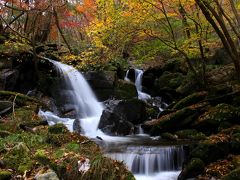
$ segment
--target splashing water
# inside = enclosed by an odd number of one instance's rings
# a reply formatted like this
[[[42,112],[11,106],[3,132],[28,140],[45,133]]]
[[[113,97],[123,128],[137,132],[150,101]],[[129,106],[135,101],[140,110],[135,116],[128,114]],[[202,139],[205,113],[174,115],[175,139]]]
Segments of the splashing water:
[[[98,126],[101,115],[104,108],[102,104],[98,102],[93,92],[87,82],[83,76],[79,71],[72,67],[65,64],[48,59],[48,60],[54,64],[56,68],[63,78],[63,83],[65,84],[66,88],[71,90],[73,94],[72,96],[69,96],[71,102],[75,103],[74,107],[82,129],[83,130],[85,135],[91,137],[96,137],[99,132],[98,131]],[[49,121],[54,122],[53,120],[56,119],[57,116],[52,113],[48,112],[45,113],[41,111],[40,110],[39,115],[48,119]],[[73,121],[68,118],[61,118],[57,117],[60,122],[71,122]],[[72,126],[71,128],[69,124],[68,126],[72,131]]]

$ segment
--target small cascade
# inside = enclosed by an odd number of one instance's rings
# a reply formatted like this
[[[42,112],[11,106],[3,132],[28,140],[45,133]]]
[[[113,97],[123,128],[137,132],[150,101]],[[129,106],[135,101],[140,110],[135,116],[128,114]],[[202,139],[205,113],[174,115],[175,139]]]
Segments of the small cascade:
[[[137,69],[135,69],[135,84],[138,94],[138,99],[145,100],[149,99],[152,97],[149,94],[142,92],[142,82],[143,70]],[[127,71],[126,75],[124,79],[124,80],[129,81],[130,81],[129,77],[128,79],[129,71]]]
[[[102,114],[103,108],[102,104],[98,102],[93,92],[87,82],[79,71],[72,67],[62,63],[51,60],[48,60],[53,63],[60,74],[63,78],[63,82],[67,89],[70,90],[72,95],[68,97],[73,104],[74,104],[74,108],[76,112],[77,118],[79,119],[81,127],[84,132],[84,134],[90,137],[96,137],[97,133],[98,126],[101,114]],[[55,120],[57,116],[55,116],[49,112],[44,113],[40,111],[39,115],[43,117],[44,117],[50,121]],[[69,122],[69,119],[68,119],[61,118],[57,120],[64,122],[67,121]]]
[[[124,152],[106,153],[107,156],[117,160],[123,161],[127,166],[136,176],[137,177],[142,177],[140,179],[144,177],[142,176],[152,176],[152,179],[157,179],[160,177],[159,173],[164,173],[168,172],[170,176],[174,176],[172,175],[175,174],[175,180],[178,174],[179,173],[175,173],[181,170],[181,167],[184,160],[184,151],[182,147],[181,146],[177,147],[171,146],[165,147],[131,146],[133,147],[128,147]],[[153,177],[156,176],[155,178]]]

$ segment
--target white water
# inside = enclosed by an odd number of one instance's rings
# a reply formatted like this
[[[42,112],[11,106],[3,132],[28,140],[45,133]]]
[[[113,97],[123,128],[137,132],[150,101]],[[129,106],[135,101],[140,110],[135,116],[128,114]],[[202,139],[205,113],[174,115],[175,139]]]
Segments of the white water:
[[[135,69],[135,84],[138,94],[138,99],[145,100],[149,99],[152,97],[149,94],[142,92],[142,82],[143,70]],[[131,81],[130,80],[128,77],[129,72],[128,70],[124,79],[127,81]]]
[[[107,153],[106,156],[125,162],[128,169],[132,171],[137,179],[141,180],[146,179],[157,180],[162,179],[167,180],[176,179],[180,172],[181,166],[184,160],[184,152],[182,147],[164,147],[132,146],[134,147],[129,147],[123,152],[111,153]]]
[[[112,158],[117,160],[124,161],[130,170],[132,170],[137,180],[176,180],[179,173],[178,169],[182,162],[182,153],[181,149],[176,148],[172,147],[163,147],[161,148],[155,147],[133,146],[132,148],[128,148],[127,151],[115,153],[107,153],[106,155]],[[99,121],[103,110],[103,106],[97,100],[94,94],[86,81],[82,75],[77,70],[70,66],[55,61],[49,60],[54,64],[62,76],[63,76],[63,80],[67,90],[74,95],[67,97],[73,102],[75,111],[77,112],[77,117],[80,121],[81,128],[83,129],[85,135],[89,137],[93,137],[100,136],[104,141],[121,142],[135,140],[130,137],[112,137],[108,136],[101,132],[98,128]],[[39,111],[39,115],[48,121],[50,125],[52,125],[60,122],[66,125],[70,131],[73,131],[73,125],[74,119],[66,118],[60,118],[56,115],[51,112],[47,112]],[[136,78],[135,84],[138,92],[139,99],[145,100],[151,98],[151,96],[147,94],[142,92],[142,87],[141,83],[142,79],[143,71],[139,70],[135,70]],[[175,162],[175,158],[177,155],[177,162]]]
[[[71,101],[75,105],[74,108],[77,114],[77,118],[79,119],[81,127],[84,132],[85,135],[91,137],[96,137],[98,133],[99,135],[98,126],[99,122],[102,112],[104,108],[100,102],[98,102],[93,92],[87,82],[79,71],[72,67],[62,63],[51,60],[48,61],[52,62],[63,77],[64,85],[65,83],[66,88],[72,91],[73,95],[68,97]],[[40,111],[39,115],[41,116],[45,116],[48,120],[54,122],[53,118],[55,121],[57,116],[49,112],[44,113]],[[68,122],[72,122],[74,121],[68,118],[59,118],[58,120],[63,123]],[[72,130],[72,126],[71,128],[69,124],[70,130]]]

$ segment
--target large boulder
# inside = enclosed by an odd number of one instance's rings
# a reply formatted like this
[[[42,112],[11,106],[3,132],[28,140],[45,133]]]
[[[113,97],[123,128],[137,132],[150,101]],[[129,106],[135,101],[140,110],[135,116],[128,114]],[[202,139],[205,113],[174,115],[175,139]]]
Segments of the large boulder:
[[[132,134],[134,131],[134,125],[136,125],[141,124],[145,119],[146,121],[146,107],[145,109],[146,104],[142,101],[135,99],[131,99],[133,100],[111,100],[107,102],[106,106],[107,106],[102,115],[100,119],[99,129],[100,129],[104,132],[111,135],[125,135]]]
[[[16,85],[19,74],[19,71],[15,69],[3,69],[2,71],[1,69],[0,76],[0,89],[3,90],[10,90],[10,91],[14,89],[15,85]]]
[[[179,110],[173,111],[166,111],[166,114],[162,113],[160,114],[161,116],[157,119],[153,119],[144,123],[143,127],[145,131],[149,131],[151,135],[158,135],[164,132],[172,132],[186,128],[189,128],[191,125],[197,118],[202,111],[208,106],[208,103],[201,103],[183,108]]]
[[[114,92],[114,97],[118,99],[131,99],[137,97],[138,95],[136,88],[134,84],[130,82],[122,80],[118,80],[115,87]]]
[[[189,178],[193,178],[195,177],[204,171],[204,163],[201,159],[197,158],[192,158],[194,159],[191,159],[189,163],[185,166],[183,170],[178,177],[178,180],[183,180]]]
[[[204,113],[200,116],[198,118],[196,122],[194,122],[193,127],[194,127],[203,131],[211,131],[213,132],[219,129],[217,128],[223,123],[228,123],[239,124],[239,116],[240,112],[239,109],[230,105],[226,104],[222,103],[224,104],[219,104],[213,107],[211,107]]]
[[[0,101],[0,115],[1,115],[9,111],[10,111],[13,106],[14,103],[10,101]]]
[[[99,100],[102,101],[106,100],[112,97],[114,93],[114,88],[116,83],[117,77],[117,76],[116,72],[112,71],[90,71],[85,73],[85,77],[88,82],[92,88],[96,95]]]
[[[206,164],[208,164],[222,158],[226,157],[230,151],[230,143],[229,145],[230,140],[230,136],[225,134],[220,134],[222,133],[216,135],[212,135],[205,140],[200,142],[197,147],[196,147],[191,151],[190,156],[192,158],[200,158]]]

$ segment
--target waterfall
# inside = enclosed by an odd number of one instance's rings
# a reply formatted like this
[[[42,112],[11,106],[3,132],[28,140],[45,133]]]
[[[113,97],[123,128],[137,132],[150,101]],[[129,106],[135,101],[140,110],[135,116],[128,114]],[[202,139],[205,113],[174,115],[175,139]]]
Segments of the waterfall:
[[[134,146],[130,146],[123,152],[107,153],[106,155],[111,158],[125,162],[125,163],[129,170],[130,170],[134,173],[136,177],[140,177],[136,179],[142,179],[147,176],[152,178],[153,179],[159,179],[163,174],[161,173],[168,173],[168,175],[173,177],[175,180],[178,174],[177,172],[181,170],[181,167],[184,160],[184,151],[182,147],[181,146],[177,147],[173,146],[162,147]]]
[[[138,99],[145,100],[149,99],[152,97],[149,94],[142,92],[142,82],[143,70],[138,69],[134,69],[135,71],[135,84],[138,94]],[[129,71],[130,70],[128,70],[124,79],[127,81],[130,81],[129,77],[128,79]]]
[[[91,137],[96,137],[97,133],[98,126],[101,114],[102,114],[103,108],[102,104],[98,102],[93,92],[87,82],[79,71],[72,67],[62,63],[51,60],[48,60],[53,63],[60,74],[63,78],[63,82],[67,89],[71,91],[72,95],[68,97],[73,104],[82,129],[83,130],[85,135]],[[49,112],[45,113],[41,111],[40,110],[39,115],[53,122],[53,119],[57,120],[57,116]],[[72,122],[67,118],[59,118],[58,121],[63,122]]]
[[[80,72],[70,66],[52,60],[46,59],[53,63],[62,78],[62,83],[65,87],[60,91],[66,91],[62,98],[62,99],[67,98],[76,112],[76,118],[79,120],[81,128],[86,136],[93,137],[99,136],[104,140],[100,142],[102,146],[106,143],[116,143],[117,150],[113,151],[108,151],[105,155],[117,160],[123,161],[126,165],[134,174],[137,180],[176,180],[184,158],[184,152],[182,147],[178,146],[168,146],[164,147],[143,145],[143,137],[137,136],[138,140],[132,137],[112,137],[103,134],[98,128],[100,117],[104,108],[101,103],[98,102],[90,87]],[[61,118],[51,112],[44,112],[40,110],[38,115],[49,121],[49,125],[52,125],[61,122],[67,126],[70,131],[73,131],[73,123],[76,119],[66,118]],[[152,97],[142,91],[142,80],[143,70],[135,70],[135,83],[138,93],[138,98],[144,100],[149,99]],[[122,151],[120,144],[124,143],[127,143],[127,148]],[[129,145],[128,143],[135,144],[137,140],[142,144]],[[143,133],[141,128],[139,125],[139,134]],[[125,80],[129,80],[127,72]],[[68,97],[64,97],[67,93]],[[113,148],[113,145],[109,146]],[[148,141],[150,141],[151,137]]]

